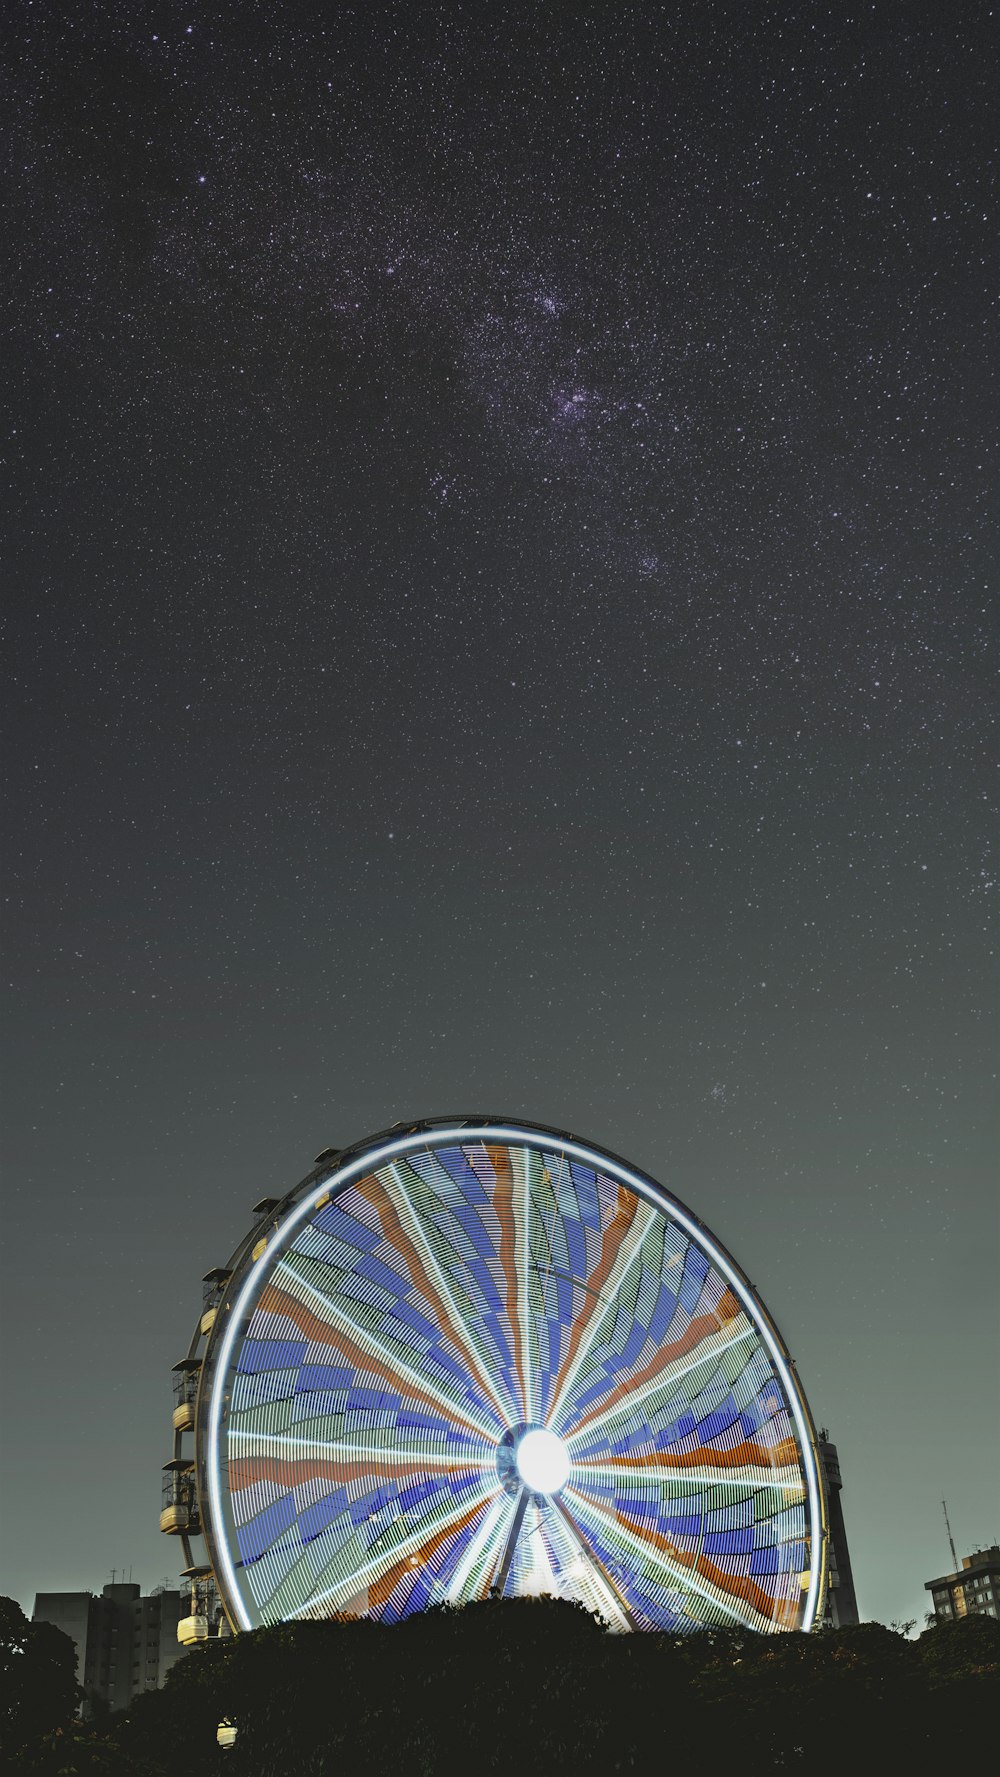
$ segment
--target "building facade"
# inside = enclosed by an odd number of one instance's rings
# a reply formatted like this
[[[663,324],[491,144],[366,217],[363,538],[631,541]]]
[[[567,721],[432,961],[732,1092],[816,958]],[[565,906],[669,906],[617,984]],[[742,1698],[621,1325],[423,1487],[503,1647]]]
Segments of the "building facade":
[[[113,1711],[124,1709],[143,1691],[159,1688],[171,1666],[184,1654],[176,1636],[182,1603],[180,1592],[161,1588],[144,1597],[138,1584],[107,1583],[99,1596],[88,1592],[37,1594],[31,1620],[50,1623],[71,1637],[77,1649],[77,1680],[84,1692],[83,1712],[86,1716],[107,1707]]]
[[[819,1453],[826,1485],[829,1528],[829,1575],[825,1622],[827,1626],[840,1627],[857,1624],[860,1620],[841,1498],[843,1484],[837,1447],[830,1440],[828,1431],[824,1428],[819,1435]]]
[[[993,1545],[963,1558],[961,1570],[925,1582],[925,1589],[931,1592],[934,1616],[937,1622],[948,1622],[971,1614],[985,1614],[1000,1619],[1000,1546]]]

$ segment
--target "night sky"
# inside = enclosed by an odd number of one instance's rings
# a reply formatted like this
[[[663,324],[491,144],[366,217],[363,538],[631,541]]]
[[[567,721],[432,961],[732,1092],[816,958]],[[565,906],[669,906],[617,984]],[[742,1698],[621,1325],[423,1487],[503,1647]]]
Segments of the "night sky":
[[[959,1554],[998,1538],[997,1283],[992,687],[996,626],[996,19],[980,4],[415,4],[37,4],[13,8],[5,109],[12,146],[3,231],[15,342],[6,359],[4,520],[15,682],[7,702],[5,1175],[5,1592],[100,1586],[124,1565],[147,1587],[176,1574],[177,1545],[157,1533],[161,1464],[170,1454],[170,1365],[186,1351],[205,1270],[226,1260],[261,1195],[281,1195],[322,1148],[422,1114],[503,1111],[577,1131],[648,1169],[706,1220],[754,1279],[793,1352],[814,1413],[839,1444],[860,1608],[883,1620],[923,1616],[923,1580],[951,1567],[940,1502],[947,1495]]]

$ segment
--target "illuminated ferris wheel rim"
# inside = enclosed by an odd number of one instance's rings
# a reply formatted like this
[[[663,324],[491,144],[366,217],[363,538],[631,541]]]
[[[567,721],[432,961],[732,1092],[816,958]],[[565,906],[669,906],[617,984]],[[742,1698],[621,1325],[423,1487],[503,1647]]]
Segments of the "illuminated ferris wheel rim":
[[[210,1384],[206,1412],[199,1412],[199,1442],[204,1448],[204,1481],[208,1506],[206,1533],[210,1555],[234,1628],[253,1628],[225,1536],[211,1533],[226,1520],[222,1475],[226,1460],[220,1448],[226,1382],[236,1341],[244,1331],[255,1297],[262,1293],[274,1264],[320,1202],[332,1201],[356,1179],[416,1153],[454,1145],[499,1144],[530,1149],[547,1148],[613,1178],[676,1222],[725,1277],[760,1337],[784,1387],[798,1437],[811,1527],[808,1582],[800,1627],[804,1632],[814,1627],[821,1604],[825,1564],[825,1514],[814,1427],[794,1366],[775,1324],[734,1259],[708,1229],[673,1193],[610,1151],[566,1133],[521,1119],[457,1117],[425,1120],[371,1136],[327,1158],[264,1217],[276,1230],[263,1249],[252,1241],[260,1221],[236,1252],[232,1274],[219,1307],[227,1311],[214,1322],[205,1356],[205,1375]],[[549,1445],[543,1453],[542,1474],[559,1475],[551,1491],[557,1495],[563,1485],[562,1456]],[[513,1455],[520,1480],[527,1486],[524,1460],[516,1446]],[[522,1426],[520,1443],[544,1428]]]

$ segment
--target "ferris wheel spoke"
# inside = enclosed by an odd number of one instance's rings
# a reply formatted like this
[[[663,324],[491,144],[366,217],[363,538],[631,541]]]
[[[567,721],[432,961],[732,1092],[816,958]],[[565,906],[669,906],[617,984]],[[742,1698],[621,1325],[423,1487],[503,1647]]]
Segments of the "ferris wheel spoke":
[[[499,1492],[475,1535],[471,1539],[456,1569],[447,1591],[448,1601],[454,1603],[469,1602],[481,1596],[487,1588],[496,1569],[498,1559],[507,1537],[509,1524],[516,1504],[506,1492]]]
[[[528,1155],[524,1149],[516,1149],[512,1156],[515,1184],[512,1203],[516,1226],[516,1267],[518,1275],[517,1310],[519,1318],[524,1390],[524,1420],[532,1424],[538,1417],[538,1366],[535,1349],[538,1328],[530,1297],[532,1283],[540,1294],[537,1273],[532,1269],[531,1250],[532,1182]]]
[[[748,1325],[734,1335],[723,1336],[714,1317],[704,1317],[702,1323],[692,1322],[685,1337],[673,1345],[661,1347],[644,1369],[613,1386],[602,1403],[592,1407],[566,1436],[567,1443],[571,1446],[626,1412],[632,1414],[635,1408],[657,1394],[671,1388],[689,1374],[744,1342],[759,1343],[757,1333]],[[697,1330],[698,1344],[692,1357],[690,1334]],[[703,1333],[702,1326],[712,1329]]]
[[[570,1393],[603,1327],[618,1314],[617,1295],[629,1273],[640,1258],[643,1243],[655,1219],[655,1213],[649,1205],[637,1200],[635,1213],[625,1226],[618,1222],[602,1256],[598,1271],[603,1272],[605,1255],[611,1259],[606,1273],[596,1291],[588,1278],[583,1309],[573,1324],[566,1358],[556,1382],[553,1402],[546,1416],[546,1422],[555,1429],[560,1418],[564,1417]]]
[[[638,1625],[624,1595],[568,1508],[564,1496],[551,1501],[554,1510],[546,1515],[545,1529],[552,1547],[561,1595],[579,1599],[618,1630],[636,1629]]]
[[[497,1255],[505,1282],[505,1313],[512,1340],[513,1380],[518,1398],[519,1417],[528,1420],[528,1394],[525,1343],[522,1332],[521,1297],[518,1261],[518,1230],[514,1204],[515,1186],[511,1153],[506,1147],[475,1145],[468,1150],[470,1163],[477,1174],[482,1174],[484,1163],[489,1167],[493,1188],[493,1208],[499,1224],[500,1237]]]
[[[383,1327],[377,1334],[373,1326],[348,1312],[345,1298],[336,1301],[307,1280],[300,1272],[282,1262],[274,1274],[280,1281],[261,1297],[268,1306],[289,1313],[308,1337],[330,1344],[359,1369],[373,1371],[393,1386],[429,1404],[456,1425],[490,1441],[495,1438],[495,1425],[471,1410],[468,1402],[456,1402],[448,1390],[404,1357],[401,1342],[390,1339]]]
[[[411,1525],[397,1526],[389,1546],[374,1553],[346,1570],[334,1585],[315,1592],[306,1605],[295,1611],[296,1615],[326,1614],[375,1583],[379,1591],[386,1592],[409,1568],[424,1565],[446,1542],[470,1526],[496,1492],[495,1475],[477,1489],[473,1497],[440,1505]]]
[[[490,1449],[465,1454],[432,1445],[408,1444],[404,1449],[388,1448],[383,1444],[346,1439],[326,1442],[280,1434],[245,1433],[234,1428],[230,1434],[229,1483],[234,1492],[266,1482],[286,1491],[320,1479],[340,1486],[366,1474],[391,1483],[430,1472],[454,1476],[480,1471],[495,1476],[495,1457]]]
[[[419,1202],[413,1200],[399,1174],[399,1163],[380,1170],[377,1176],[386,1196],[364,1190],[369,1181],[364,1180],[356,1187],[361,1195],[368,1195],[378,1213],[388,1241],[402,1258],[413,1281],[430,1308],[442,1334],[457,1346],[484,1394],[496,1413],[500,1428],[510,1423],[512,1402],[504,1396],[494,1380],[486,1354],[480,1347],[474,1332],[475,1318],[461,1308],[427,1238]],[[421,1179],[422,1189],[429,1189]]]
[[[626,1452],[620,1456],[580,1459],[574,1463],[574,1472],[583,1486],[588,1481],[599,1481],[613,1486],[626,1475],[641,1478],[682,1493],[694,1487],[725,1490],[734,1487],[748,1492],[767,1490],[802,1498],[805,1490],[801,1474],[794,1468],[774,1469],[767,1466],[718,1468],[688,1466],[656,1453],[634,1455]],[[704,1457],[714,1453],[701,1451],[693,1453]]]
[[[434,1527],[429,1535],[412,1554],[388,1567],[369,1584],[372,1608],[376,1614],[387,1607],[405,1583],[413,1579],[415,1570],[432,1574],[431,1587],[438,1591],[443,1602],[446,1593],[446,1583],[443,1587],[435,1571],[435,1563],[446,1565],[450,1555],[461,1549],[461,1538],[469,1535],[484,1509],[484,1501],[480,1500],[458,1518]]]
[[[679,1550],[662,1534],[644,1525],[640,1527],[630,1522],[622,1512],[588,1498],[576,1485],[565,1494],[576,1513],[612,1546],[629,1553],[640,1572],[658,1568],[667,1574],[680,1591],[693,1592],[723,1612],[734,1622],[749,1630],[766,1631],[773,1625],[766,1597],[760,1589],[741,1579],[734,1580],[702,1555],[685,1558],[685,1552]],[[740,1602],[735,1601],[727,1585],[727,1580],[741,1588]],[[742,1596],[742,1588],[759,1595],[759,1603],[751,1602]]]

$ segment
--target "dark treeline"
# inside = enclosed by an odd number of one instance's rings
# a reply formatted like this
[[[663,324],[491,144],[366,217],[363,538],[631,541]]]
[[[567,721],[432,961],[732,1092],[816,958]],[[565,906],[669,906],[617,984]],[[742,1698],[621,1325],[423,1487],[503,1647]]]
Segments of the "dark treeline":
[[[287,1624],[203,1646],[177,1664],[162,1691],[141,1696],[126,1714],[83,1725],[71,1719],[77,1702],[71,1642],[54,1630],[27,1624],[14,1605],[3,1619],[1,1751],[8,1769],[48,1776],[207,1777],[373,1777],[386,1771],[416,1777],[462,1772],[696,1771],[708,1765],[737,1772],[933,1771],[953,1768],[992,1769],[1000,1728],[1000,1624],[985,1616],[927,1629],[917,1640],[875,1623],[801,1636],[708,1631],[696,1636],[610,1635],[579,1606],[541,1599],[433,1610],[391,1629],[367,1621]],[[215,1730],[226,1719],[238,1728],[235,1747],[219,1749]]]

